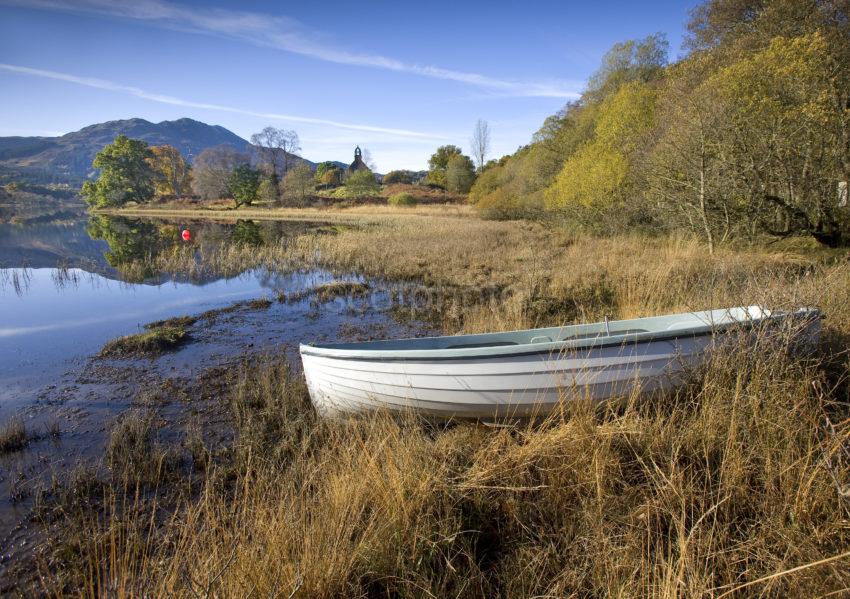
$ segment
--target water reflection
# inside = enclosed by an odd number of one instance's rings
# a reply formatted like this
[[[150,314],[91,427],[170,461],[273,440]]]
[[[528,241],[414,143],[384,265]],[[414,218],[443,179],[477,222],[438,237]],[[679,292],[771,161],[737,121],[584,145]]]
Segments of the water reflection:
[[[231,241],[239,245],[259,246],[265,244],[260,226],[252,220],[238,220],[231,233]]]
[[[76,269],[132,284],[160,284],[169,280],[205,284],[222,278],[224,274],[232,277],[239,272],[218,273],[208,268],[203,255],[220,252],[229,246],[256,247],[278,244],[321,225],[317,223],[256,221],[242,219],[231,222],[212,222],[172,221],[96,215],[87,217],[67,218],[59,219],[30,219],[24,222],[0,223],[0,294],[9,289],[18,295],[27,293],[27,271],[32,268],[47,268],[58,269],[52,275],[58,287],[78,284],[79,280],[68,278]],[[191,231],[190,239],[185,241],[181,233],[186,229]]]
[[[23,389],[36,389],[47,380],[58,378],[67,368],[69,359],[81,359],[96,352],[107,339],[136,331],[142,323],[184,313],[196,312],[263,295],[276,298],[329,278],[330,273],[281,273],[268,268],[255,268],[251,261],[238,262],[226,272],[209,266],[206,259],[226,252],[232,246],[258,247],[283,242],[317,225],[307,223],[256,222],[245,220],[233,222],[180,222],[94,215],[90,217],[67,220],[31,219],[25,222],[0,223],[0,414],[10,401],[33,396]],[[192,241],[183,241],[181,230],[190,228]],[[163,268],[164,259],[176,256],[181,259],[169,261],[169,269]]]
[[[153,259],[166,247],[173,244],[178,232],[176,225],[159,224],[149,221],[93,215],[85,230],[91,238],[103,240],[108,244],[108,249],[103,255],[107,263],[124,275],[124,279],[130,282],[141,282],[154,277]]]

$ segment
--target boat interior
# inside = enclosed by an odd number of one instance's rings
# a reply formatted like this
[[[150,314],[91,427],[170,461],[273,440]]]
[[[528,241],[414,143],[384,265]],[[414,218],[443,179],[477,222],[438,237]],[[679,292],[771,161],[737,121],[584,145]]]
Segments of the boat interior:
[[[426,350],[483,348],[555,343],[602,337],[622,337],[651,332],[685,331],[691,329],[702,329],[755,320],[769,316],[770,312],[757,306],[751,306],[699,312],[694,312],[626,320],[601,322],[507,332],[373,341],[352,343],[323,344],[318,347],[338,349],[361,350]]]

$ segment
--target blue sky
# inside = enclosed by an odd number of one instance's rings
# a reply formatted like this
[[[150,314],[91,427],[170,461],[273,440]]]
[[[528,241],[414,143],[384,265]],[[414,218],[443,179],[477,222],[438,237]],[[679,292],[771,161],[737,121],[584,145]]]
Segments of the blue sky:
[[[479,117],[490,122],[493,158],[509,153],[528,141],[543,120],[579,94],[607,49],[616,42],[664,31],[670,41],[671,59],[678,55],[688,14],[696,1],[620,2],[436,2],[408,4],[400,2],[180,2],[168,0],[0,0],[0,135],[57,135],[105,120],[139,117],[156,122],[185,116],[223,126],[246,138],[267,125],[297,130],[304,156],[312,160],[350,160],[355,143],[369,150],[379,170],[426,168],[427,158],[439,144],[452,143],[467,149],[474,124]]]

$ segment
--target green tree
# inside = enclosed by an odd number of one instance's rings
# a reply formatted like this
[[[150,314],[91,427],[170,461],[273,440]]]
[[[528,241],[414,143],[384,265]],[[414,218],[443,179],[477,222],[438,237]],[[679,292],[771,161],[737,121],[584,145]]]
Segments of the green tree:
[[[379,186],[373,173],[369,170],[359,170],[351,174],[347,179],[345,183],[346,187],[351,189],[360,193],[374,192],[377,193]]]
[[[239,219],[230,232],[230,240],[238,245],[247,246],[262,246],[264,242],[260,228],[257,223],[251,220],[243,220]]]
[[[242,205],[249,205],[257,200],[261,176],[259,171],[246,164],[243,164],[236,167],[230,175],[228,187],[230,194],[234,200],[235,206],[237,208]]]
[[[446,170],[446,189],[450,192],[463,194],[468,193],[475,179],[475,167],[471,159],[467,156],[460,154],[456,154],[449,158]]]
[[[312,170],[307,162],[301,161],[289,170],[282,182],[283,192],[284,199],[287,205],[296,206],[302,206],[306,203],[309,196],[314,189],[314,175]]]
[[[159,227],[150,221],[100,215],[93,215],[89,220],[86,230],[90,238],[106,240],[109,249],[103,253],[108,264],[119,270],[123,279],[132,282],[141,282],[157,274],[154,262],[157,255],[164,249],[177,242],[177,230],[169,231],[165,237]]]
[[[427,183],[444,188],[446,187],[446,173],[449,161],[452,156],[463,154],[459,146],[449,145],[440,146],[429,159],[429,172],[426,181]]]
[[[155,195],[155,176],[150,164],[154,156],[147,144],[143,141],[130,139],[121,134],[113,142],[102,149],[96,156],[92,165],[100,171],[96,181],[86,181],[82,187],[81,193],[89,205],[97,208],[119,206],[131,201],[146,202]]]

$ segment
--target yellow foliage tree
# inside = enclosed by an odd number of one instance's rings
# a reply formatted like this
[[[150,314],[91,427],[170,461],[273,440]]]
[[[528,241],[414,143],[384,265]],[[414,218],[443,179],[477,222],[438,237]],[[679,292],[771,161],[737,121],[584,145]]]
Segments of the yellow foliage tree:
[[[155,192],[157,196],[181,196],[191,193],[191,174],[190,167],[176,148],[170,145],[163,145],[150,147],[154,155],[149,161],[155,176]]]
[[[735,132],[727,141],[729,152],[738,168],[735,182],[747,199],[761,229],[777,234],[808,233],[827,245],[838,245],[850,240],[850,227],[846,211],[840,209],[837,185],[850,177],[850,154],[848,148],[850,113],[847,89],[850,84],[850,71],[846,64],[836,61],[828,39],[819,30],[806,35],[773,38],[766,47],[719,70],[707,83],[717,91]]]
[[[624,194],[631,168],[630,158],[654,124],[657,93],[653,87],[638,80],[622,86],[620,90],[605,100],[599,108],[594,137],[584,144],[566,160],[560,172],[545,193],[547,207],[555,209],[577,206],[592,208],[604,208],[613,204]]]

